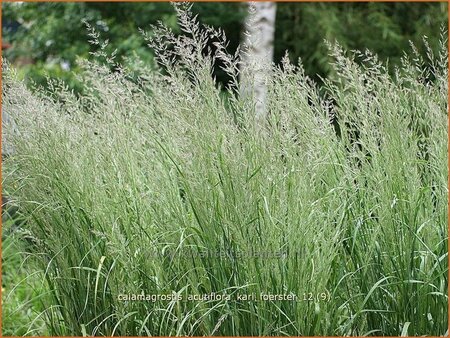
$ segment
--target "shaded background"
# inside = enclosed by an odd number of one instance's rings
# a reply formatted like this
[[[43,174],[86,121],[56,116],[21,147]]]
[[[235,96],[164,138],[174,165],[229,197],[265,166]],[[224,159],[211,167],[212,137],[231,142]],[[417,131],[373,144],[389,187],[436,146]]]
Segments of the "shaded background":
[[[151,30],[150,25],[160,20],[179,34],[175,13],[170,3],[90,3],[2,3],[2,13],[3,55],[19,69],[19,74],[30,81],[46,85],[46,75],[66,79],[72,88],[81,89],[71,72],[78,70],[75,63],[76,56],[87,57],[94,47],[89,44],[86,27],[82,22],[84,18],[101,33],[102,40],[109,39],[109,52],[117,49],[119,57],[139,58],[149,62],[152,58],[152,52],[146,45],[137,28]],[[323,40],[337,41],[347,49],[369,49],[379,55],[382,60],[389,59],[391,70],[399,62],[404,50],[408,50],[410,39],[423,53],[422,36],[427,35],[432,48],[437,47],[440,29],[447,27],[447,3],[315,3],[277,3],[274,49],[274,61],[279,62],[287,49],[293,62],[301,58],[306,73],[316,79],[330,75],[328,52]],[[247,9],[247,3],[215,3],[195,3],[192,10],[198,14],[201,22],[223,28],[230,40],[230,50],[234,50],[240,42]],[[224,81],[224,75],[218,72],[218,81]]]

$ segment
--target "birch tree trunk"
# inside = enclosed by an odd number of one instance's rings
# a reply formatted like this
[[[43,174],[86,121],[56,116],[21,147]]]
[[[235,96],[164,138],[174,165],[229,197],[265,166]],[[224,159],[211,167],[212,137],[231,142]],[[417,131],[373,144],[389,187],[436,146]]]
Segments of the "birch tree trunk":
[[[272,61],[273,57],[276,10],[276,2],[248,2],[249,13],[246,18],[244,35],[243,40],[243,51],[241,57],[242,62],[241,75],[241,95],[252,98],[255,105],[255,111],[256,119],[260,120],[266,116],[267,112],[266,100],[267,98],[267,87],[266,82],[270,75]]]

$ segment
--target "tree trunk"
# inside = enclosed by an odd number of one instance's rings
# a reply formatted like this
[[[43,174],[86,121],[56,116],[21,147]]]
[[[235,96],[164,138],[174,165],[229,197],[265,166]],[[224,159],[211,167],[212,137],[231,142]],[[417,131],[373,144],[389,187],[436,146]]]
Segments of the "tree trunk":
[[[252,2],[248,3],[249,11],[245,24],[245,31],[243,39],[242,65],[241,72],[241,95],[252,98],[255,105],[255,111],[256,119],[259,120],[265,117],[267,113],[266,101],[267,97],[267,87],[266,82],[270,75],[272,61],[273,57],[276,10],[276,3],[272,2]]]

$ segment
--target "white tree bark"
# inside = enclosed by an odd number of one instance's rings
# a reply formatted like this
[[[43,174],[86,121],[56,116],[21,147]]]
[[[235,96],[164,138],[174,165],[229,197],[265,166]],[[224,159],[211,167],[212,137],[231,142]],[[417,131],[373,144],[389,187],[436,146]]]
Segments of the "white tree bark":
[[[259,120],[265,117],[267,113],[266,98],[267,100],[267,87],[266,82],[270,76],[272,61],[273,57],[276,10],[276,2],[248,2],[249,12],[245,24],[245,31],[243,41],[242,63],[241,74],[241,95],[246,97],[250,96],[254,100],[256,119]]]

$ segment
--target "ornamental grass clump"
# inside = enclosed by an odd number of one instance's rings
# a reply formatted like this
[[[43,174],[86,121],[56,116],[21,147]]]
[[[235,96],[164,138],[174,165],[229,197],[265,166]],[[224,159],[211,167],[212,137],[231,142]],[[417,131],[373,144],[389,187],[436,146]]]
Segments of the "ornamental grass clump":
[[[10,116],[10,122],[2,128],[6,138],[13,145],[14,153],[3,162],[3,185],[16,200],[25,218],[29,250],[42,271],[42,279],[52,296],[45,298],[47,328],[52,335],[152,335],[157,336],[180,335],[441,335],[448,334],[447,151],[447,41],[435,56],[425,41],[428,58],[422,59],[415,47],[391,77],[386,66],[368,51],[347,53],[334,43],[329,46],[333,60],[334,74],[319,87],[286,57],[280,66],[273,66],[266,79],[267,89],[266,116],[257,120],[252,96],[240,94],[240,76],[252,76],[240,67],[240,52],[228,53],[224,33],[202,25],[181,4],[176,7],[183,34],[180,37],[161,25],[143,36],[156,53],[156,67],[135,63],[131,70],[106,53],[99,36],[91,29],[92,43],[98,47],[93,60],[80,60],[83,93],[75,96],[61,81],[50,81],[48,90],[30,90],[17,80],[11,67],[3,63],[3,112]],[[228,73],[228,83],[222,86],[214,80],[215,66]]]

